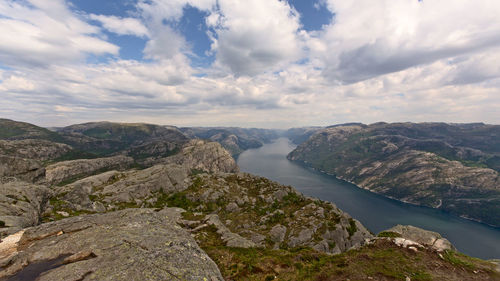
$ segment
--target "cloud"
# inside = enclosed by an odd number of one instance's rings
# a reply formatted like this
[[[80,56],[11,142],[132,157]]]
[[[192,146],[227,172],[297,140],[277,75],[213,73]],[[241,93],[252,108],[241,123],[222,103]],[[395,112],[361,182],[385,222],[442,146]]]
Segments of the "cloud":
[[[73,14],[67,7],[64,1],[60,0],[49,1],[33,0],[27,2],[6,0],[0,2],[0,62],[5,65],[12,66],[45,66],[51,64],[72,62],[84,59],[87,54],[101,55],[106,54],[118,55],[119,47],[99,38],[99,28],[87,23]]]
[[[300,25],[299,17],[296,11],[292,9],[286,1],[270,0],[240,1],[228,0],[219,0],[219,9],[213,12],[207,20],[207,24],[216,30],[213,38],[212,51],[216,53],[218,63],[229,68],[235,75],[248,75],[252,76],[267,71],[274,71],[300,58],[301,44],[298,33]]]
[[[308,125],[327,125],[352,121],[371,123],[377,121],[432,121],[465,122],[478,121],[499,123],[500,87],[499,3],[487,0],[473,2],[463,0],[423,1],[360,1],[321,0],[336,16],[323,30],[307,32],[302,29],[298,13],[285,1],[269,0],[247,1],[213,0],[140,0],[129,18],[115,16],[89,15],[68,9],[65,1],[10,1],[0,1],[0,114],[5,117],[51,126],[96,120],[143,122],[179,125],[214,125],[268,127],[288,127]],[[194,67],[190,50],[179,24],[187,5],[206,11],[215,62],[210,66]],[[102,32],[103,28],[115,33],[139,36],[146,40],[143,60],[125,60],[118,56],[118,46],[110,43]],[[115,55],[97,63],[87,63],[85,57],[105,54]]]
[[[396,2],[387,0],[371,1],[367,0],[357,1],[348,1],[328,0],[327,5],[335,15],[334,22],[326,28],[320,38],[326,46],[325,52],[317,54],[325,60],[324,74],[329,78],[347,83],[351,83],[429,63],[442,59],[480,52],[496,46],[500,46],[500,21],[496,20],[500,12],[500,5],[494,0],[484,0],[473,2],[464,0],[454,1],[400,1]]]
[[[90,14],[89,17],[90,19],[98,21],[102,24],[103,27],[111,32],[121,35],[133,35],[139,37],[148,37],[149,33],[147,29],[141,22],[141,21],[135,18],[123,18],[115,16],[111,16]]]

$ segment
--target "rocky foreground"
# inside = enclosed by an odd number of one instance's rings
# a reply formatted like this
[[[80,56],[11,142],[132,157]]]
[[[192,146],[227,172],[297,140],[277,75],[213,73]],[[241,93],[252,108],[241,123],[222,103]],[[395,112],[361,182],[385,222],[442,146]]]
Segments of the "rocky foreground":
[[[23,123],[16,127],[9,123],[10,129],[1,131],[9,138],[0,143],[3,155],[0,185],[0,280],[276,280],[500,280],[498,264],[468,257],[457,252],[449,242],[438,234],[409,226],[397,226],[376,237],[357,221],[331,203],[304,196],[289,186],[284,186],[261,177],[240,173],[233,158],[220,144],[199,140],[186,140],[170,127],[167,131],[155,126],[97,123],[73,126],[65,131],[77,145],[94,146],[94,152],[106,148],[104,154],[86,154],[70,143],[57,143],[61,139],[50,132]],[[118,141],[121,150],[107,146]],[[149,134],[145,141],[137,136],[145,133]],[[81,143],[74,139],[83,134]],[[34,166],[21,164],[27,161]]]
[[[461,216],[496,226],[500,226],[500,169],[498,165],[500,157],[500,126],[477,124],[452,125],[441,123],[397,123],[391,124],[377,123],[369,126],[360,124],[335,126],[318,131],[288,155],[288,159],[302,162],[319,170],[336,176],[373,192],[413,204],[442,209]]]

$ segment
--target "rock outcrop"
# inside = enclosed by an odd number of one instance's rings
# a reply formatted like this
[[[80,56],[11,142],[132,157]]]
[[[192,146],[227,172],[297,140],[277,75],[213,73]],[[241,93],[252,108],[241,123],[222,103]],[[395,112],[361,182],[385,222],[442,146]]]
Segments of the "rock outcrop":
[[[229,153],[219,144],[215,142],[209,142],[201,140],[192,140],[186,144],[178,154],[155,161],[153,162],[165,164],[167,163],[176,164],[195,170],[210,172],[214,173],[223,172],[229,173],[230,172],[237,172],[238,168],[235,161]]]
[[[65,280],[211,280],[224,280],[215,264],[198,246],[188,232],[177,225],[175,217],[169,209],[157,212],[151,209],[127,209],[127,210],[95,215],[89,215],[73,217],[27,229],[15,247],[15,251],[7,256],[0,257],[0,266],[4,269],[0,273],[0,277],[10,276],[19,277],[23,280],[48,280],[52,281]]]
[[[426,247],[431,248],[439,252],[447,250],[451,250],[456,251],[455,247],[445,238],[442,237],[439,233],[422,229],[420,228],[409,225],[405,226],[401,225],[397,225],[383,232],[388,233],[393,233],[397,234],[395,238],[395,243],[401,245],[411,243],[406,240],[409,240],[418,243],[418,244]]]
[[[88,175],[94,174],[100,171],[114,169],[125,168],[129,166],[134,162],[133,158],[120,155],[106,158],[86,159],[82,159],[59,162],[48,166],[45,169],[45,181],[50,184],[57,184],[69,180]]]
[[[12,156],[0,155],[0,177],[15,177],[22,180],[30,182],[35,182],[44,178],[45,170],[41,163],[35,160],[34,160]]]
[[[45,206],[49,199],[53,194],[52,190],[40,185],[36,185],[14,179],[4,179],[0,181],[0,238],[4,237],[7,235],[12,234],[24,228],[36,225],[40,223],[40,218]]]
[[[0,154],[33,160],[44,161],[56,159],[71,151],[72,147],[68,145],[60,143],[57,143],[45,140],[33,139],[26,139],[24,140],[0,140]]]
[[[58,195],[58,206],[52,211],[79,211],[102,212],[116,209],[125,204],[133,204],[133,206],[146,206],[155,203],[161,194],[168,194],[184,190],[188,187],[190,169],[174,164],[161,165],[161,164],[142,170],[133,170],[121,172],[117,171],[111,171],[85,178],[64,186],[55,188]]]
[[[204,223],[214,225],[226,246],[257,247],[283,248],[310,247],[322,252],[333,253],[339,253],[363,245],[366,239],[372,237],[368,230],[360,223],[330,203],[306,197],[290,187],[281,185],[263,178],[243,173],[237,174],[205,174],[193,176],[193,184],[188,188],[177,195],[173,195],[181,205],[189,211],[199,213],[200,219],[189,223],[190,227],[199,229]]]

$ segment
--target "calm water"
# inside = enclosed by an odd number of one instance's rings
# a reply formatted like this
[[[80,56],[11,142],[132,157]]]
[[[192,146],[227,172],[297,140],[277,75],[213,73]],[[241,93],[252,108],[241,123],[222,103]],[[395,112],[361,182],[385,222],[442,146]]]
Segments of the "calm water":
[[[320,173],[314,170],[287,160],[286,155],[296,147],[287,139],[281,138],[276,141],[257,149],[247,150],[240,155],[237,162],[242,172],[247,172],[265,177],[286,185],[291,185],[304,194],[335,203],[338,207],[363,223],[367,228],[376,233],[389,228],[397,224],[407,224],[438,232],[449,240],[461,251],[469,255],[485,259],[500,258],[500,228],[495,228],[460,218],[435,209],[415,206],[392,200],[359,188],[354,185]]]

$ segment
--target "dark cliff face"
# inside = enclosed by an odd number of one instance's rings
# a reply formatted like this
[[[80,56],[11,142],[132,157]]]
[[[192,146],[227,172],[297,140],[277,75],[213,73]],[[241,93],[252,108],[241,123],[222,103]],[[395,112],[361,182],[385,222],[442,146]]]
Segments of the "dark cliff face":
[[[289,154],[288,159],[303,162],[322,171],[333,174],[343,179],[351,181],[363,188],[407,202],[446,210],[462,216],[496,226],[500,225],[500,182],[498,165],[500,140],[500,126],[480,124],[408,123],[398,123],[392,124],[378,123],[370,125],[356,125],[332,127],[319,131]]]

